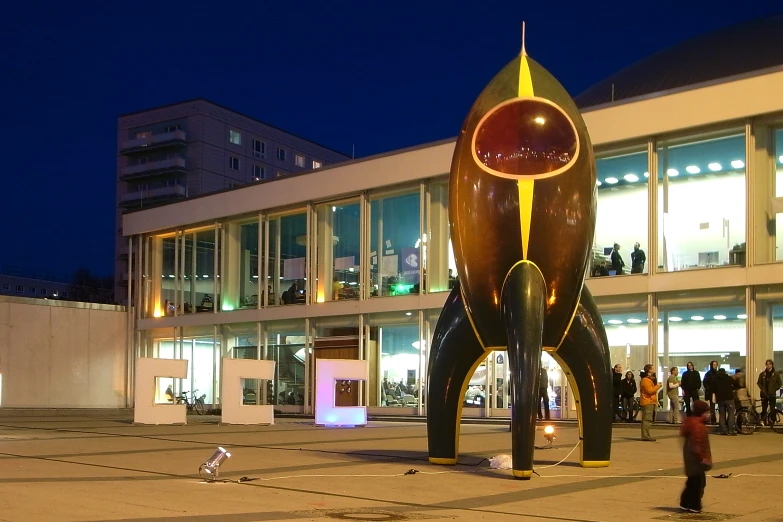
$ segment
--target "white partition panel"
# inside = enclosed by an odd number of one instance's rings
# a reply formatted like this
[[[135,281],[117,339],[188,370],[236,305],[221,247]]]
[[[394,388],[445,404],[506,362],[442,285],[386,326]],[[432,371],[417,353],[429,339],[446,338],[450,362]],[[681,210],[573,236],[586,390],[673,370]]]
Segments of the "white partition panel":
[[[136,358],[134,422],[141,424],[186,424],[186,405],[155,404],[156,382],[156,377],[187,378],[187,360],[146,358]]]
[[[246,378],[265,380],[274,380],[275,361],[236,359],[224,358],[222,372],[222,390],[221,394],[222,410],[221,422],[228,424],[274,424],[274,410],[272,405],[243,405],[243,393],[241,379]]]
[[[367,381],[369,377],[368,361],[340,359],[316,359],[316,389],[315,424],[325,426],[358,426],[367,424],[367,416],[366,407],[362,406],[346,407],[339,407],[335,405],[336,393],[336,380],[358,380]]]

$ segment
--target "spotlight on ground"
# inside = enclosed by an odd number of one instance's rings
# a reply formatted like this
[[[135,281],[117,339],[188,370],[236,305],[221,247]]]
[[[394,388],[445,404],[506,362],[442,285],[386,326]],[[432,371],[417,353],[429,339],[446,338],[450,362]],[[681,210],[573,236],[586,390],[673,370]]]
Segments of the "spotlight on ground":
[[[551,446],[556,437],[555,436],[555,431],[554,426],[550,425],[546,425],[544,429],[544,436],[545,438],[549,443]]]
[[[231,454],[222,447],[218,447],[214,454],[204,463],[199,468],[199,474],[206,482],[214,482],[218,477],[218,470],[223,461],[231,457]]]

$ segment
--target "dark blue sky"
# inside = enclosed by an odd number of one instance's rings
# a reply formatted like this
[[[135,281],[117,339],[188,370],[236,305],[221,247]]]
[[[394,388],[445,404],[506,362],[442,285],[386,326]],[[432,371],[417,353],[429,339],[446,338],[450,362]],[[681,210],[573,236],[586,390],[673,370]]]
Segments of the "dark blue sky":
[[[619,69],[672,44],[718,28],[779,11],[779,1],[734,2],[692,1],[687,2],[445,1],[388,2],[258,1],[211,2],[191,0],[186,2],[138,1],[13,2],[0,16],[0,142],[2,183],[0,269],[18,268],[69,274],[82,265],[102,276],[113,272],[113,255],[116,160],[116,118],[120,114],[201,96],[338,150],[363,156],[454,136],[478,92],[519,49],[521,20],[527,20],[527,52],[555,75],[573,95]]]

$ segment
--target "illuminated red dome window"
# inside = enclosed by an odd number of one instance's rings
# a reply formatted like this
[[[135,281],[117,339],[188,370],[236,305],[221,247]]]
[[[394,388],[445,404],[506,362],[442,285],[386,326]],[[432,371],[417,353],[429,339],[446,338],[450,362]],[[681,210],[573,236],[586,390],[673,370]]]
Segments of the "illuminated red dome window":
[[[575,126],[563,110],[546,100],[535,98],[518,98],[498,105],[485,115],[477,126],[473,139],[473,150],[474,158],[481,167],[491,174],[503,177],[516,179],[522,177],[543,178],[556,175],[564,171],[576,160],[579,150],[579,142]]]

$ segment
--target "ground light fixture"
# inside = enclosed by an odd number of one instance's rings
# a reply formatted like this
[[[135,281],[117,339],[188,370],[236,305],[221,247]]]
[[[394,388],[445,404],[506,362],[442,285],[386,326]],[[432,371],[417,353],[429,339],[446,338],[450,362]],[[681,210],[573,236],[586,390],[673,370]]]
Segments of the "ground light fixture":
[[[544,436],[547,441],[548,441],[549,445],[552,445],[555,438],[555,430],[554,426],[550,425],[546,425],[544,429]]]
[[[211,457],[199,467],[199,474],[206,482],[214,482],[218,477],[218,471],[221,464],[227,459],[231,457],[231,454],[222,447],[218,447]]]

